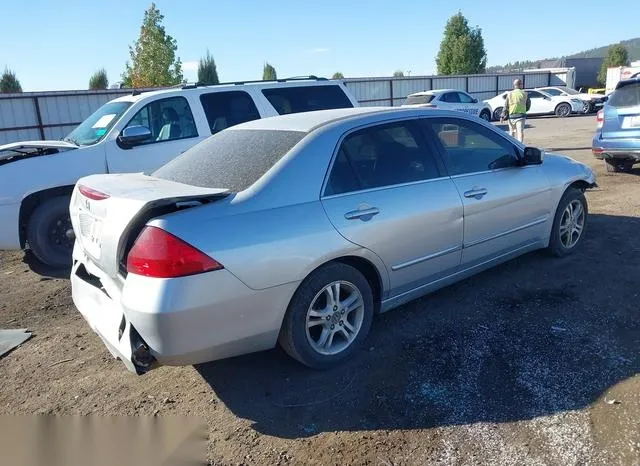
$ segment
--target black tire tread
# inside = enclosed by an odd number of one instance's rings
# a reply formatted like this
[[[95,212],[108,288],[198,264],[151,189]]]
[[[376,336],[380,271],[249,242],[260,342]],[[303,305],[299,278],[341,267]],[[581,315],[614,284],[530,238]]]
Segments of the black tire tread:
[[[559,257],[564,257],[572,253],[580,247],[583,242],[584,236],[586,232],[588,224],[588,205],[583,192],[579,189],[570,187],[564,193],[558,205],[554,218],[549,245],[547,250],[552,256]],[[571,249],[567,250],[561,245],[560,238],[558,231],[559,227],[559,223],[566,207],[569,202],[576,199],[580,200],[582,202],[585,213],[585,220],[583,230],[580,238],[575,246]]]
[[[48,252],[43,247],[40,240],[40,223],[53,211],[64,209],[68,211],[70,200],[70,196],[59,196],[43,202],[33,211],[28,221],[26,233],[28,243],[31,251],[38,260],[45,265],[57,268],[63,268],[71,265],[71,257],[63,261],[60,255]]]
[[[321,267],[310,274],[301,284],[294,294],[289,305],[284,318],[278,340],[280,345],[287,354],[303,364],[314,369],[328,369],[340,363],[352,354],[366,337],[369,332],[373,315],[373,294],[369,283],[362,273],[352,266],[337,262],[332,262]],[[329,283],[336,280],[346,280],[358,287],[363,297],[365,308],[365,315],[363,325],[357,338],[343,353],[330,357],[325,357],[324,361],[319,358],[314,358],[309,349],[305,352],[306,336],[304,334],[304,342],[296,342],[296,338],[302,338],[296,334],[296,320],[306,318],[306,312],[309,305],[319,290]]]

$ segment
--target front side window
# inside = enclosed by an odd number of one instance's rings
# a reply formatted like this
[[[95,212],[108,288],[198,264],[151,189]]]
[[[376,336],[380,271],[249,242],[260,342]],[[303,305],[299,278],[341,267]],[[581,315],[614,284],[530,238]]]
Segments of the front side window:
[[[452,103],[460,103],[460,100],[457,92],[450,92],[442,95],[441,99],[443,102]]]
[[[436,178],[440,176],[433,153],[423,140],[420,129],[415,122],[403,122],[382,125],[363,129],[350,134],[342,142],[330,174],[325,194],[334,195],[366,189],[370,189]]]
[[[473,103],[474,98],[467,94],[462,92],[458,92],[458,97],[460,102],[468,104],[469,103]]]
[[[428,131],[441,146],[447,165],[452,176],[518,166],[518,160],[514,146],[505,139],[494,133],[491,130],[467,120],[450,118],[446,119],[428,119],[423,121]]]
[[[199,136],[196,127],[188,102],[184,97],[174,97],[155,101],[146,105],[134,115],[126,127],[137,126],[142,126],[148,128],[153,135],[147,143],[160,142],[195,137]]]
[[[353,105],[341,88],[336,85],[325,85],[323,86],[276,87],[262,90],[264,96],[280,115],[319,110],[343,108],[352,108]]]
[[[207,118],[211,134],[215,134],[224,129],[245,122],[255,120],[260,118],[259,112],[249,94],[243,91],[233,91],[229,92],[218,92],[203,94],[199,97]]]
[[[109,102],[102,106],[71,132],[64,140],[81,146],[88,145],[93,145],[101,140],[132,104],[132,102]]]
[[[563,92],[558,89],[552,88],[548,88],[550,89],[545,89],[545,92],[553,96],[561,96]]]

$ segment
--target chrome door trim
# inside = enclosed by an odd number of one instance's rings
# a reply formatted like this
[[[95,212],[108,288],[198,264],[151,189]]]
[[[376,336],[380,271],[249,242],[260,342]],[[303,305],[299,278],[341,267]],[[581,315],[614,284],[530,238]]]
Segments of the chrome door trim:
[[[459,251],[463,249],[462,245],[458,245],[432,254],[407,261],[399,264],[393,265],[391,266],[392,271],[397,271],[417,264],[449,254],[455,252]]]
[[[427,290],[432,287],[438,288],[438,284],[445,283],[450,280],[469,276],[473,275],[472,271],[476,269],[481,269],[489,264],[500,261],[506,257],[520,253],[540,244],[540,240],[536,240],[527,243],[521,246],[475,265],[458,271],[436,280],[419,286],[413,289],[385,299],[381,303],[381,312],[386,312],[396,307],[395,302],[400,301],[404,303],[415,299],[419,296],[424,295],[421,290]],[[415,295],[406,300],[402,299],[411,295]]]
[[[468,248],[474,246],[517,232],[546,222],[548,220],[548,216],[545,216],[528,223],[497,234],[492,236],[480,239],[467,244],[464,244],[464,248]]]

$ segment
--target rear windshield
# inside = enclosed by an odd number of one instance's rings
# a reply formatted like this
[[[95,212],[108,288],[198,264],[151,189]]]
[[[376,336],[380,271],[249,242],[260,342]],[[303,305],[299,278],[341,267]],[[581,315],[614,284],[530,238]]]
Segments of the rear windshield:
[[[258,130],[227,130],[216,134],[188,150],[153,173],[153,175],[159,178],[200,187],[228,189],[233,192],[240,192],[251,186],[300,141],[307,133],[294,131]]]
[[[323,85],[320,86],[278,87],[262,90],[263,94],[280,115],[286,114],[320,110],[344,108],[352,108],[353,104],[346,95],[342,88],[336,85]]]
[[[408,96],[405,102],[405,105],[418,105],[427,104],[431,102],[434,98],[436,96],[432,95],[416,95],[412,96]]]
[[[608,105],[612,107],[627,107],[640,105],[640,82],[630,84],[626,85],[614,91],[610,96],[608,100]]]

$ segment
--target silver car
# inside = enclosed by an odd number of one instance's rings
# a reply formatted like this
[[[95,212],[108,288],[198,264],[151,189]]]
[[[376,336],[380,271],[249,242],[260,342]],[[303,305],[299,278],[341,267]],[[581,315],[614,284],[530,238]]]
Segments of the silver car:
[[[244,123],[212,136],[152,174],[96,175],[79,180],[69,205],[76,238],[71,279],[74,303],[114,356],[122,360],[130,370],[141,374],[158,365],[187,365],[273,348],[278,342],[294,358],[313,368],[329,368],[355,355],[369,332],[374,316],[521,254],[546,247],[555,256],[569,255],[580,245],[587,221],[587,205],[583,192],[596,183],[592,169],[567,157],[524,146],[490,124],[457,112],[424,109],[358,108],[294,114]]]

